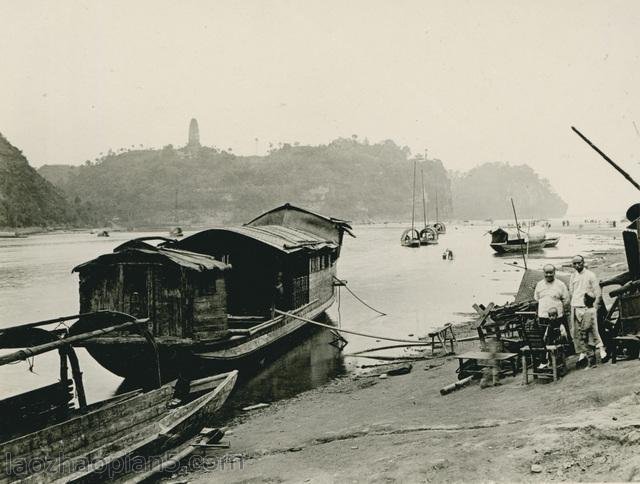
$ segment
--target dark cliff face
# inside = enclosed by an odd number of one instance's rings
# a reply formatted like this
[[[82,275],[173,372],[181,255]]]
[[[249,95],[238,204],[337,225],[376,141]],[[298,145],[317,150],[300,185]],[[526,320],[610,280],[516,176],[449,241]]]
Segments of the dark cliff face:
[[[80,222],[79,215],[72,205],[68,203],[63,193],[38,174],[36,170],[29,165],[27,160],[19,149],[13,146],[5,137],[0,134],[0,226],[9,227],[43,226],[76,224]]]

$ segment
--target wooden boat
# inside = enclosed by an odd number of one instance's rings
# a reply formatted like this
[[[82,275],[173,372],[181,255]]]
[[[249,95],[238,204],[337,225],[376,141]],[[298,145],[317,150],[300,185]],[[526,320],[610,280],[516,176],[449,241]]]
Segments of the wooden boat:
[[[106,230],[101,230],[103,231],[99,231],[97,234],[98,237],[109,237],[110,235],[108,231]]]
[[[552,236],[548,234],[545,237],[543,244],[543,248],[548,248],[555,247],[559,244],[560,237],[559,235],[555,236]]]
[[[441,235],[446,234],[446,225],[442,222],[439,219],[439,211],[438,196],[438,192],[437,187],[435,191],[436,213],[436,221],[433,225],[433,226],[437,232],[438,235]]]
[[[498,228],[490,231],[491,239],[490,245],[493,250],[500,254],[507,253],[514,253],[538,251],[543,249],[545,236],[544,231],[540,231],[532,229],[527,232],[515,230],[507,230],[502,228]]]
[[[402,246],[415,248],[420,247],[421,243],[420,236],[419,232],[414,228],[406,229],[402,234],[400,240]]]
[[[438,244],[438,233],[436,229],[432,226],[427,226],[420,231],[420,245],[433,245]]]
[[[441,235],[446,233],[446,226],[443,222],[439,221],[436,221],[433,225],[433,227],[436,231],[438,235]]]
[[[415,248],[420,247],[421,243],[420,234],[416,228],[415,230],[415,193],[416,171],[416,161],[414,160],[413,174],[412,197],[412,213],[411,228],[404,230],[400,238],[401,246]]]
[[[419,233],[420,245],[434,245],[438,243],[438,233],[434,226],[429,226],[427,223],[427,213],[425,192],[424,183],[424,173],[421,168],[422,190],[423,211],[424,227]]]
[[[0,238],[26,238],[27,236],[26,234],[22,234],[18,232],[9,232],[3,231],[5,232],[0,231]]]
[[[208,390],[197,393],[191,390],[189,380],[180,379],[161,386],[159,377],[148,381],[155,383],[153,388],[136,390],[95,403],[87,404],[78,360],[72,345],[96,336],[131,330],[145,333],[148,320],[137,320],[127,315],[103,312],[55,319],[60,322],[83,316],[69,331],[47,331],[37,326],[51,324],[51,320],[0,330],[0,348],[12,348],[36,345],[0,357],[0,366],[24,360],[49,351],[58,351],[60,358],[60,382],[1,400],[0,408],[3,417],[0,423],[0,451],[4,457],[0,465],[0,482],[90,482],[117,477],[139,470],[141,465],[158,457],[168,458],[180,451],[181,445],[199,433],[204,426],[211,424],[214,413],[223,405],[235,384],[237,371],[209,377],[207,382],[198,382],[197,386]],[[78,397],[78,407],[73,403],[74,390]],[[71,365],[72,377],[67,374]]]
[[[145,240],[132,240],[101,256],[73,269],[80,274],[80,312],[89,312],[104,308],[125,312],[140,318],[149,318],[152,333],[158,345],[163,375],[172,376],[182,371],[191,374],[204,374],[229,368],[234,368],[287,338],[306,324],[298,317],[314,319],[334,303],[337,263],[345,232],[351,235],[351,228],[346,221],[327,217],[287,204],[265,213],[243,226],[210,229],[155,248]],[[144,339],[140,336],[115,333],[81,343],[101,365],[120,376],[135,377],[146,366],[142,360]],[[277,315],[275,308],[293,314],[297,317]]]

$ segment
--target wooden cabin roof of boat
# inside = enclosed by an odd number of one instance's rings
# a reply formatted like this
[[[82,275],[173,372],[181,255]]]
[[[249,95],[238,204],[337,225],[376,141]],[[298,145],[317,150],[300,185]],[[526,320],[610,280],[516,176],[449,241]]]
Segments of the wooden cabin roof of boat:
[[[162,247],[156,247],[143,241],[138,239],[134,239],[115,248],[113,252],[102,255],[92,260],[79,265],[73,268],[72,272],[80,272],[87,268],[98,265],[120,263],[130,261],[153,263],[153,262],[162,263],[168,262],[184,268],[199,272],[212,271],[222,271],[232,268],[227,264],[221,262],[210,256],[185,250]]]
[[[323,216],[289,204],[268,211],[242,226],[213,228],[202,231],[176,242],[169,242],[167,246],[188,250],[208,253],[204,246],[211,248],[211,241],[228,241],[226,245],[230,244],[234,241],[241,241],[252,245],[256,243],[265,249],[274,249],[277,253],[286,255],[302,252],[315,252],[325,249],[330,250],[339,249],[345,232],[352,236],[351,227],[347,221]]]
[[[353,237],[352,228],[348,221],[322,215],[292,205],[288,203],[268,211],[248,222],[245,226],[251,226],[255,227],[264,226],[278,226],[292,228],[313,234],[320,238],[332,241],[337,244],[341,244],[343,232],[346,232]]]
[[[290,254],[302,251],[316,251],[327,248],[334,249],[338,247],[338,244],[330,240],[324,239],[312,233],[297,229],[276,225],[263,225],[258,227],[248,226],[218,228],[205,230],[186,238],[177,244],[177,246],[189,248],[193,244],[197,244],[200,240],[219,237],[227,235],[233,237],[233,236],[249,239],[258,243],[286,254]]]

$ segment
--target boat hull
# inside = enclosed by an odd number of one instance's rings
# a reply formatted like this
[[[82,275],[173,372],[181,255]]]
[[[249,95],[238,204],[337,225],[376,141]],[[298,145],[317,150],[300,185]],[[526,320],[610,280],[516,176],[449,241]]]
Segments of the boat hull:
[[[162,379],[167,381],[181,374],[189,377],[193,377],[225,371],[246,365],[276,345],[286,344],[288,337],[293,335],[309,323],[294,318],[281,316],[262,324],[245,337],[237,336],[213,342],[173,343],[157,338],[157,342]],[[149,364],[149,346],[144,339],[130,338],[126,341],[110,341],[110,337],[86,341],[83,345],[95,360],[105,368],[114,373],[125,378],[135,380],[147,380],[155,366]],[[327,301],[311,303],[291,313],[309,319],[315,319],[333,304],[335,297],[331,296]]]
[[[514,253],[529,252],[538,251],[543,249],[543,242],[539,243],[531,243],[527,245],[514,244],[502,243],[491,243],[490,246],[496,253],[501,254],[509,254]]]
[[[159,455],[196,434],[206,425],[210,424],[214,413],[222,407],[234,387],[238,372],[233,372],[208,378],[215,387],[198,397],[188,399],[177,406],[171,406],[176,396],[173,382],[145,393],[137,392],[117,397],[91,406],[86,413],[79,413],[71,418],[37,431],[0,444],[3,454],[12,456],[13,461],[4,461],[0,482],[10,482],[17,478],[30,482],[90,482],[103,481],[105,476],[114,477],[113,471],[122,472],[127,469],[125,464],[139,464],[140,460],[150,456]],[[32,467],[21,465],[35,459],[41,463],[45,454],[47,466]],[[46,454],[41,453],[43,444],[47,449]]]
[[[421,243],[419,240],[415,239],[407,242],[403,242],[400,244],[404,247],[406,247],[415,248],[420,247]]]

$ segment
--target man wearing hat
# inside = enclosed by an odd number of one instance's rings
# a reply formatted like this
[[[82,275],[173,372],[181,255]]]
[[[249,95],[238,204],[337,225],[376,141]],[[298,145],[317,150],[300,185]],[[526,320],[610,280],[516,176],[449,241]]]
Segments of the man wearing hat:
[[[582,321],[584,314],[587,310],[585,303],[585,295],[595,299],[594,307],[598,306],[601,296],[601,291],[598,279],[592,271],[585,269],[583,256],[577,254],[572,260],[572,264],[575,272],[571,274],[569,285],[570,301],[570,312],[569,316],[572,336],[574,340],[580,337],[579,332],[578,321]],[[596,320],[593,334],[597,348],[599,348],[601,358],[605,358],[607,355],[597,329],[597,322]],[[578,362],[582,360],[587,356],[582,352],[580,353]]]

